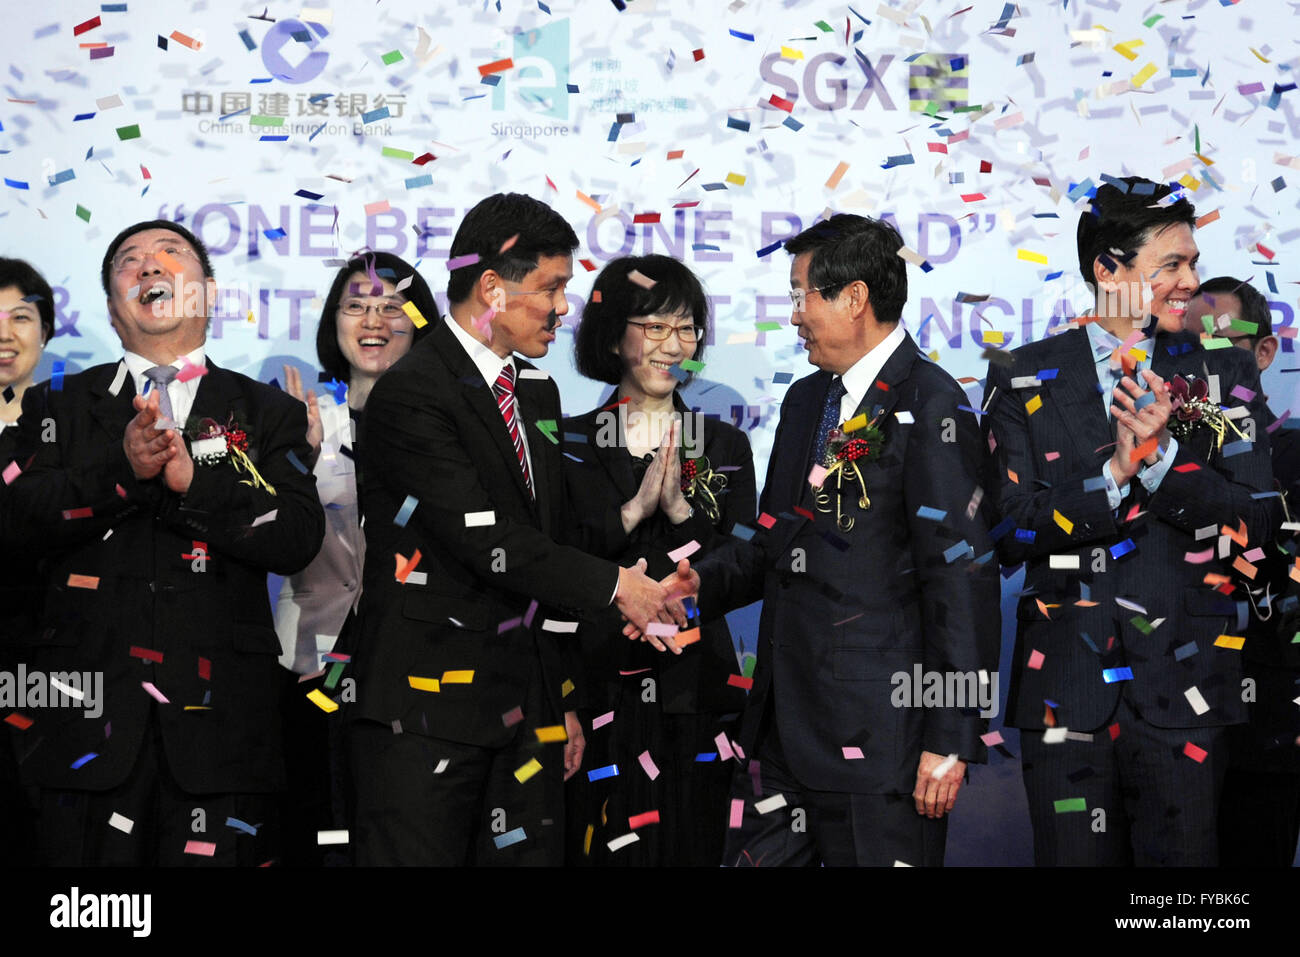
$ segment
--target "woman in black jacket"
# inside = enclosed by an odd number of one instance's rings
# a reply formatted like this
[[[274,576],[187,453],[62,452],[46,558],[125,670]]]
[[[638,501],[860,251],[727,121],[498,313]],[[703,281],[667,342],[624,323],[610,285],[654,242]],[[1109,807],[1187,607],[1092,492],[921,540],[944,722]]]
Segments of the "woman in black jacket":
[[[738,428],[689,410],[677,390],[701,360],[708,331],[708,303],[700,282],[685,265],[664,255],[613,259],[598,276],[574,342],[578,369],[584,376],[618,386],[604,406],[565,421],[568,491],[580,514],[595,522],[610,509],[619,509],[630,541],[616,561],[625,566],[644,558],[649,576],[658,580],[672,573],[679,551],[694,561],[727,538],[736,524],[752,525],[756,508],[755,476],[748,438]],[[616,612],[599,623],[583,625],[578,636],[583,659],[582,713],[588,736],[583,771],[569,783],[570,862],[615,866],[719,865],[727,821],[727,798],[732,770],[731,735],[745,699],[745,681],[725,619],[708,623],[676,656],[624,638]]]

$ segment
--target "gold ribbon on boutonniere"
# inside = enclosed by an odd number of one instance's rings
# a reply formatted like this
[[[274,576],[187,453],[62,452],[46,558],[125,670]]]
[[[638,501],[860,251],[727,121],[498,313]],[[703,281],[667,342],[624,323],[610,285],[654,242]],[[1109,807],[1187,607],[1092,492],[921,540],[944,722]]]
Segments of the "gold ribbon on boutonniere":
[[[707,456],[700,455],[695,457],[684,458],[681,463],[681,491],[694,508],[699,508],[709,519],[711,523],[717,523],[720,516],[720,508],[715,495],[724,490],[727,484],[727,477],[713,470]]]
[[[234,418],[232,414],[224,426],[210,418],[202,419],[195,430],[190,433],[192,457],[197,465],[211,466],[228,459],[237,473],[250,476],[239,483],[255,488],[263,488],[273,496],[277,494],[273,486],[262,477],[247,454],[249,444],[247,431]]]
[[[1168,382],[1173,413],[1168,421],[1169,431],[1178,439],[1184,441],[1190,437],[1198,426],[1205,426],[1213,432],[1215,439],[1212,451],[1221,450],[1228,428],[1244,441],[1245,436],[1217,405],[1208,400],[1209,389],[1206,380],[1180,374],[1172,377]]]
[[[861,461],[872,461],[880,457],[883,445],[883,433],[876,425],[874,420],[866,423],[865,416],[860,416],[832,430],[828,436],[826,453],[822,465],[826,469],[821,483],[815,487],[814,503],[819,512],[831,513],[831,492],[823,490],[831,478],[835,479],[834,508],[837,529],[844,532],[851,531],[855,523],[854,517],[845,513],[843,507],[844,486],[856,483],[861,491],[857,504],[860,509],[870,509],[871,502],[866,493],[865,484],[859,465]],[[864,424],[856,428],[850,428],[859,418]]]

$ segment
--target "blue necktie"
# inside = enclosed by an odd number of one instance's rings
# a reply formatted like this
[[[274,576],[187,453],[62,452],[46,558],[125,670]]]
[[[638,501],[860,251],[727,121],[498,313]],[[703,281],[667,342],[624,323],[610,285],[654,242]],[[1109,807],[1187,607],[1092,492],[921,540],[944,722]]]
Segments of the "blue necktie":
[[[817,442],[812,465],[823,464],[829,437],[831,431],[838,426],[841,420],[840,409],[842,399],[847,392],[841,377],[836,376],[833,380],[826,395],[819,427]]]
[[[172,427],[179,430],[183,424],[174,422],[173,408],[168,391],[168,385],[178,375],[178,370],[173,366],[153,366],[144,372],[145,377],[153,383],[160,396],[159,401],[159,416],[174,423]]]

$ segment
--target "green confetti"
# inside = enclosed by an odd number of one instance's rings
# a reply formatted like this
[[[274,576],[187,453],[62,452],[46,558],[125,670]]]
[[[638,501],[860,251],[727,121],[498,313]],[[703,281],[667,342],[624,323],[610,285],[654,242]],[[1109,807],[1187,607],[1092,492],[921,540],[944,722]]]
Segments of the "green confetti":
[[[557,427],[556,420],[539,420],[535,422],[536,427],[554,444],[559,445],[556,435]]]
[[[1087,810],[1085,797],[1065,799],[1054,800],[1054,806],[1055,813],[1066,813]]]
[[[819,20],[814,25],[824,32],[829,33],[833,32],[833,28],[823,20]]]
[[[382,152],[382,156],[402,159],[407,161],[414,159],[414,153],[411,151],[403,150],[390,147],[383,147]]]
[[[385,65],[391,65],[404,59],[402,53],[397,49],[383,55],[381,59]]]
[[[1214,337],[1202,340],[1201,344],[1204,349],[1211,350],[1227,348],[1231,348],[1233,344],[1231,340],[1227,338]]]
[[[345,662],[335,662],[331,665],[329,673],[324,682],[324,687],[328,689],[333,690],[337,685],[345,666]]]
[[[1148,28],[1152,27],[1154,24],[1163,19],[1163,15],[1155,14],[1144,21],[1143,25]]]
[[[89,223],[91,219],[91,211],[77,203],[76,208],[76,215],[87,223]]]
[[[751,653],[746,653],[743,658],[742,665],[742,676],[748,678],[752,678],[756,667],[756,656]],[[1298,634],[1297,638],[1300,638],[1300,634]]]
[[[1230,325],[1230,329],[1242,331],[1250,336],[1256,335],[1258,331],[1258,324],[1242,319],[1232,319]]]
[[[120,140],[124,141],[141,137],[141,133],[140,128],[138,124],[133,124],[115,129]]]
[[[778,331],[782,328],[781,323],[774,321],[762,322],[755,323],[755,329],[760,332],[773,331]]]
[[[250,115],[249,120],[250,126],[275,127],[282,127],[286,118],[264,115]]]
[[[1195,152],[1199,155],[1201,152],[1201,148],[1199,136],[1199,126],[1194,124],[1195,148]]]
[[[696,360],[687,358],[689,359],[683,359],[680,363],[681,368],[690,372],[698,372],[704,370],[705,364]]]
[[[1150,623],[1141,615],[1136,615],[1129,621],[1133,626],[1144,634],[1149,634],[1154,630]]]

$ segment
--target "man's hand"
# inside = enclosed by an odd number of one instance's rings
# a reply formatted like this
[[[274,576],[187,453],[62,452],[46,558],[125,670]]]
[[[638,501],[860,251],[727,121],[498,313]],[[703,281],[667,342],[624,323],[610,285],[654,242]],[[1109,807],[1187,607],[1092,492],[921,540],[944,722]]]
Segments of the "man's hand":
[[[163,469],[163,478],[166,486],[173,492],[183,496],[187,493],[192,482],[194,473],[194,465],[183,438],[178,432],[168,430],[171,440],[170,456]]]
[[[679,562],[675,572],[661,580],[660,584],[665,590],[665,606],[656,619],[661,622],[677,624],[680,629],[688,622],[682,600],[686,597],[697,597],[700,585],[699,575],[691,568],[688,560],[683,558]],[[631,640],[639,639],[651,644],[659,651],[669,650],[678,655],[682,651],[670,636],[659,636],[651,634],[645,629],[629,621],[622,633]]]
[[[175,436],[175,431],[154,429],[159,416],[159,393],[155,390],[147,399],[137,395],[133,399],[133,406],[138,413],[127,425],[123,440],[123,449],[137,479],[146,481],[158,475],[175,453],[172,440]]]
[[[1140,462],[1133,460],[1132,453],[1135,447],[1134,437],[1132,431],[1117,420],[1116,425],[1116,440],[1114,453],[1108,463],[1109,471],[1116,484],[1122,487],[1135,477],[1140,468]]]
[[[567,739],[564,749],[564,781],[568,780],[580,769],[585,749],[585,739],[582,727],[575,711],[565,711],[564,716]]]
[[[641,558],[634,567],[620,569],[615,602],[620,612],[643,634],[649,622],[658,619],[668,600],[665,587],[649,579],[645,574],[646,562]],[[680,619],[676,622],[681,626],[685,626],[685,616],[679,611]]]
[[[313,466],[319,454],[323,440],[323,429],[317,397],[314,391],[304,391],[300,371],[294,366],[283,364],[285,379],[284,391],[306,404],[308,425],[305,439],[311,447],[311,462]]]
[[[918,814],[934,819],[941,818],[953,808],[966,771],[966,764],[954,755],[946,757],[923,750],[918,766],[916,786],[913,794]]]
[[[1138,447],[1153,438],[1157,438],[1159,448],[1146,455],[1142,461],[1149,466],[1159,462],[1159,449],[1167,447],[1169,443],[1168,420],[1172,411],[1172,405],[1168,386],[1160,376],[1149,370],[1145,370],[1142,375],[1155,400],[1140,410],[1136,409],[1136,400],[1144,394],[1144,390],[1131,377],[1125,376],[1113,392],[1112,414],[1116,417],[1117,422],[1132,431],[1134,447]]]
[[[628,534],[643,521],[653,515],[659,506],[661,491],[670,451],[669,445],[671,430],[647,469],[636,495],[622,506],[620,514],[624,531]]]

